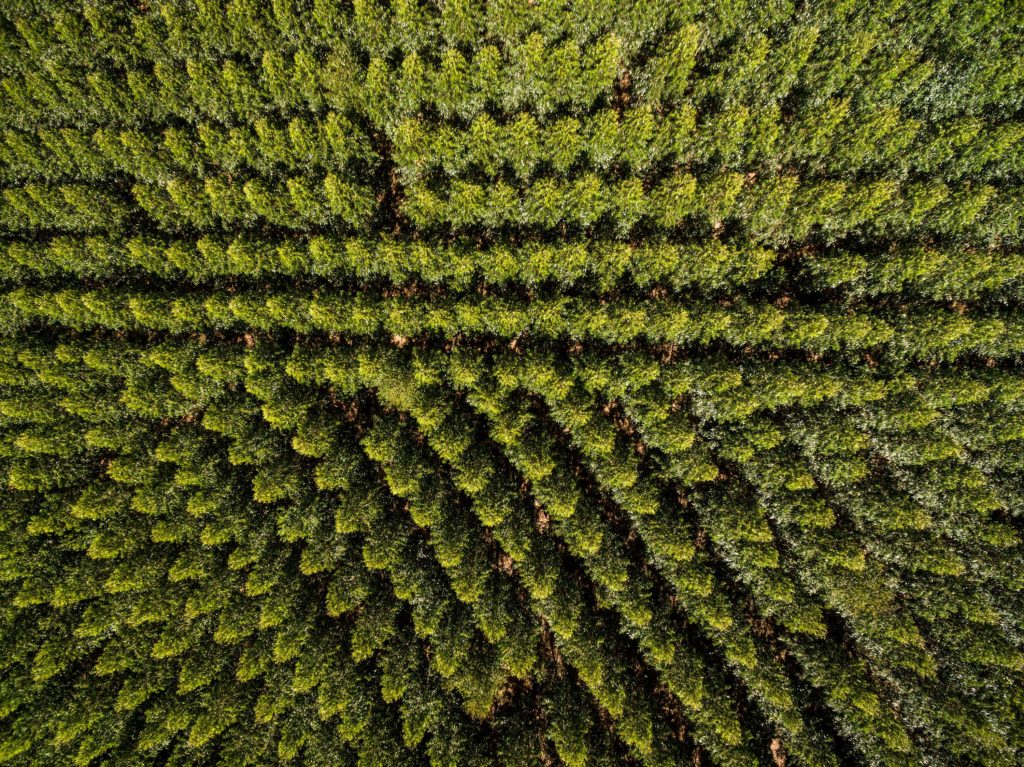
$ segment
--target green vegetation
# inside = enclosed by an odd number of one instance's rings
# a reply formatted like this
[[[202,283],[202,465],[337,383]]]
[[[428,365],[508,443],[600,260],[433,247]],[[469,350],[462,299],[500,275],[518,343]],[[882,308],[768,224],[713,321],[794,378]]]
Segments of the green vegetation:
[[[4,0],[0,13],[0,761],[12,767],[677,767],[1020,767],[1024,747],[1024,7],[1013,0],[577,0]]]

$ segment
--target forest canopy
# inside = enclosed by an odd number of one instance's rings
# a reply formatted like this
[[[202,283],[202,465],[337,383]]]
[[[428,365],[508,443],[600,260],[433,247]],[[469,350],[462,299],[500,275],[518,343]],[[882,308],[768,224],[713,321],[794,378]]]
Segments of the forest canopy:
[[[0,766],[23,767],[1020,767],[1024,754],[1024,4],[998,0],[3,0],[0,24]]]

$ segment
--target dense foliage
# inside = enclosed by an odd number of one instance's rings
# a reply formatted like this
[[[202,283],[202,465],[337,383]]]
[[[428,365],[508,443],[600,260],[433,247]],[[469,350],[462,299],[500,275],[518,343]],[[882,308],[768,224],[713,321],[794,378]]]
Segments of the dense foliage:
[[[1014,0],[138,0],[4,0],[0,15],[0,765],[29,766],[589,767],[702,765],[1015,767],[1024,759],[1024,118],[1024,6]]]

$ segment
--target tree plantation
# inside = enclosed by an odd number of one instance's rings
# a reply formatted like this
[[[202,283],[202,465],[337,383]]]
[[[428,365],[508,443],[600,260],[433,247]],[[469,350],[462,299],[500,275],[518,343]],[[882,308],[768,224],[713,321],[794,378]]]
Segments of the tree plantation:
[[[40,767],[1021,767],[1024,749],[1024,5],[1005,0],[4,0],[0,19],[0,766]]]

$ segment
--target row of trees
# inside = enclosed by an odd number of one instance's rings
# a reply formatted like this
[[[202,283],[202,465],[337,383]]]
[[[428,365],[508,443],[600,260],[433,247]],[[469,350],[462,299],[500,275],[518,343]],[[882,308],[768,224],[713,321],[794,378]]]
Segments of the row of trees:
[[[66,276],[108,281],[128,273],[203,283],[225,278],[325,278],[443,286],[459,292],[481,284],[495,288],[521,284],[534,288],[550,284],[605,293],[617,287],[707,291],[749,290],[785,278],[806,291],[833,291],[852,301],[900,294],[937,301],[977,301],[990,295],[1013,295],[1024,267],[1016,255],[1003,249],[938,249],[926,246],[894,247],[872,257],[845,248],[798,255],[780,265],[777,252],[751,243],[712,241],[685,244],[651,241],[634,244],[612,241],[568,243],[524,242],[512,247],[499,243],[481,250],[467,243],[457,245],[408,242],[393,238],[346,238],[326,235],[274,238],[204,236],[194,240],[140,235],[123,240],[100,236],[59,236],[46,240],[8,242],[0,272],[8,281]]]
[[[41,128],[34,132],[7,130],[1,135],[0,156],[8,182],[31,180],[57,181],[63,179],[98,182],[120,173],[146,183],[165,183],[181,176],[204,177],[208,170],[220,169],[228,173],[246,173],[265,177],[295,171],[341,170],[358,163],[373,164],[375,156],[368,138],[348,119],[330,111],[322,118],[293,118],[284,124],[261,118],[250,125],[228,128],[219,123],[204,121],[184,127],[169,127],[155,135],[137,129],[119,130],[104,128],[91,132],[68,127],[57,129]]]
[[[321,177],[298,175],[282,180],[268,181],[256,179],[240,184],[227,177],[210,176],[203,180],[187,178],[174,179],[164,184],[138,184],[133,187],[130,196],[115,188],[111,191],[81,184],[53,186],[34,184],[4,189],[0,209],[0,224],[6,232],[29,232],[41,230],[72,232],[122,232],[136,222],[138,213],[143,212],[164,232],[228,229],[235,230],[261,222],[287,229],[313,229],[332,223],[351,229],[366,229],[374,220],[376,201],[371,189],[365,185],[344,180],[333,172]]]
[[[754,245],[728,245],[720,241],[684,244],[649,242],[634,244],[612,241],[570,243],[524,242],[514,247],[501,243],[480,250],[465,242],[457,245],[407,241],[391,237],[348,238],[324,235],[260,238],[245,234],[227,238],[209,235],[194,240],[144,235],[121,240],[102,236],[60,236],[45,240],[8,242],[0,267],[4,279],[56,278],[63,275],[109,281],[127,273],[199,283],[225,278],[271,278],[279,276],[307,279],[324,278],[443,285],[452,290],[466,290],[481,281],[492,286],[558,284],[566,288],[593,286],[604,293],[621,282],[649,290],[661,286],[681,289],[719,290],[753,281],[765,275],[775,263],[776,252]],[[921,259],[922,280],[952,260],[951,254],[936,253]],[[990,276],[994,288],[1011,279],[1010,264]],[[882,284],[899,286],[895,275]],[[906,259],[915,266],[919,259]]]
[[[645,223],[641,231],[676,230],[704,231],[706,238],[725,226],[768,246],[786,246],[810,240],[833,242],[841,238],[862,236],[865,232],[888,237],[929,236],[975,245],[1011,245],[1020,239],[1021,211],[1017,187],[1000,192],[994,186],[965,185],[954,188],[938,182],[899,184],[889,181],[802,181],[796,176],[777,176],[760,182],[736,173],[720,173],[700,180],[687,173],[674,174],[648,187],[639,176],[609,183],[589,172],[570,182],[542,178],[521,189],[502,180],[486,184],[455,179],[438,193],[427,183],[412,184],[400,210],[419,228],[446,226],[454,230],[503,230],[514,226],[543,230],[564,226],[585,231],[602,221],[615,224],[610,231],[624,237]]]
[[[784,311],[771,302],[734,300],[726,306],[707,307],[702,300],[647,298],[615,301],[564,295],[537,295],[530,298],[448,294],[438,291],[416,291],[414,296],[393,295],[388,291],[347,292],[343,289],[303,291],[243,290],[142,291],[20,288],[4,295],[7,329],[29,328],[38,321],[80,329],[154,330],[174,333],[287,329],[295,332],[414,338],[482,336],[501,339],[529,336],[544,340],[572,340],[632,346],[726,344],[736,347],[806,351],[813,354],[844,351],[877,352],[895,361],[962,358],[1012,359],[1021,349],[1020,316],[997,309],[974,317],[958,311],[927,305],[911,310],[895,305],[889,313],[856,312],[839,306],[819,309],[791,305]]]
[[[589,172],[570,182],[544,178],[522,188],[500,180],[484,184],[459,179],[440,189],[429,183],[412,183],[396,210],[379,209],[381,200],[360,174],[293,170],[289,176],[239,178],[225,171],[200,177],[178,175],[155,183],[164,173],[159,166],[140,162],[138,181],[128,190],[100,183],[31,183],[5,188],[0,203],[0,226],[7,231],[120,232],[143,216],[162,232],[234,230],[261,222],[294,230],[316,229],[332,222],[363,231],[385,216],[397,216],[420,229],[462,232],[501,232],[523,227],[540,232],[569,227],[582,232],[599,231],[621,239],[643,232],[677,233],[684,229],[713,236],[725,227],[764,246],[784,246],[816,239],[831,242],[868,233],[894,237],[929,236],[972,247],[1005,247],[1017,242],[1022,231],[1019,190],[973,185],[951,187],[939,182],[901,185],[887,181],[853,182],[802,182],[794,175],[753,182],[737,173],[722,173],[702,179],[678,172],[648,186],[640,176],[611,182]]]

